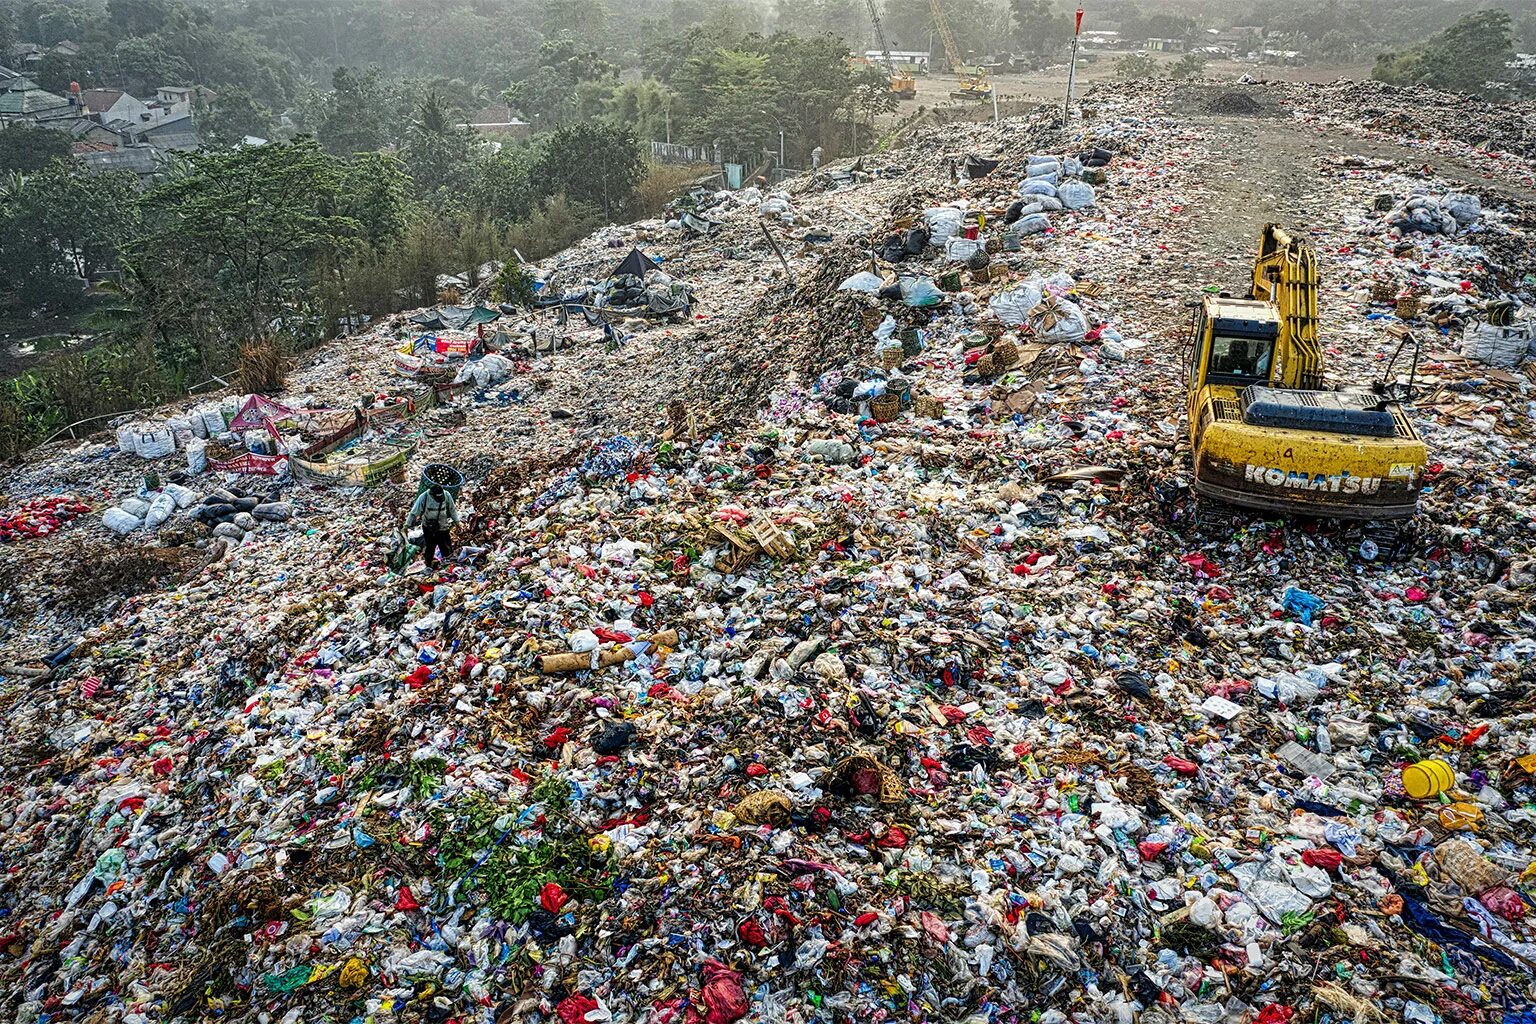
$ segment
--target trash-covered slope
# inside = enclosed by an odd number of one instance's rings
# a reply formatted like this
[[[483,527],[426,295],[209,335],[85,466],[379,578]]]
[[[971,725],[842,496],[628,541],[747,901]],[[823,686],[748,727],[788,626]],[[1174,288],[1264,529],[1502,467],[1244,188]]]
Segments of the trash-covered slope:
[[[721,226],[696,238],[662,222],[608,229],[561,257],[566,281],[614,264],[636,243],[699,296],[687,321],[631,324],[623,345],[571,326],[554,355],[517,336],[504,348],[513,374],[411,419],[410,482],[353,491],[190,475],[188,506],[114,541],[91,515],[6,546],[4,858],[0,973],[19,1020],[710,1020],[1130,1021],[1491,1020],[1529,996],[1527,911],[1534,770],[1531,363],[1494,367],[1459,354],[1480,302],[1531,287],[1516,266],[1532,224],[1518,197],[1422,169],[1422,157],[1302,90],[1255,90],[1271,117],[1189,114],[1160,90],[1099,94],[1071,135],[1038,123],[956,126],[771,198],[737,194],[700,213]],[[1409,414],[1432,452],[1419,529],[1394,559],[1360,529],[1241,516],[1221,533],[1192,524],[1179,359],[1191,301],[1245,283],[1261,225],[1272,218],[1309,233],[1323,267],[1322,324],[1331,379],[1366,384],[1381,375],[1401,322],[1429,339]],[[67,490],[81,505],[122,507],[152,468],[168,480],[186,453],[141,460],[104,438],[39,451],[4,483],[13,503]],[[447,462],[467,475],[462,558],[442,571],[388,570],[389,541],[423,464]],[[285,405],[338,407],[396,388],[394,325],[332,345],[292,375]],[[190,516],[219,485],[261,490],[288,512],[216,535]],[[998,164],[986,177],[955,181],[969,154]]]

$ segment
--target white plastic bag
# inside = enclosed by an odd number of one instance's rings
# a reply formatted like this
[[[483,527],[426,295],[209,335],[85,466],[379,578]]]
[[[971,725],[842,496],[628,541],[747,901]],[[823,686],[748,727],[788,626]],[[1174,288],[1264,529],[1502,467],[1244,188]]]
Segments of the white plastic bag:
[[[964,220],[964,212],[957,207],[933,207],[924,211],[924,221],[929,231],[931,245],[942,246],[950,237],[959,232]]]
[[[163,492],[153,499],[148,512],[144,520],[145,527],[151,530],[156,529],[169,519],[176,508],[175,499],[170,495]]]
[[[188,488],[172,483],[168,483],[163,488],[163,493],[171,497],[177,509],[185,509],[198,500],[197,493]]]
[[[113,507],[106,510],[103,514],[103,524],[115,533],[125,536],[142,526],[141,520],[120,508]]]
[[[173,441],[177,447],[184,447],[195,435],[192,418],[188,416],[177,416],[167,419],[166,426],[172,431]]]
[[[195,438],[188,442],[185,452],[188,472],[194,475],[200,474],[207,468],[206,441],[199,438]]]
[[[838,291],[851,291],[872,294],[878,293],[884,286],[884,281],[880,276],[869,271],[862,271],[844,280],[838,287]]]
[[[1037,276],[1021,282],[1009,290],[994,295],[989,303],[989,307],[1002,322],[1016,326],[1025,323],[1029,311],[1040,303],[1045,291],[1044,282]]]
[[[218,405],[213,404],[202,407],[201,414],[204,426],[203,437],[212,438],[227,430],[228,420],[224,413]]]
[[[175,450],[174,436],[170,428],[164,424],[152,424],[147,423],[136,426],[134,438],[134,451],[140,457],[146,459],[160,458],[172,454]]]
[[[979,252],[985,251],[987,241],[983,238],[971,239],[956,235],[949,238],[944,245],[946,262],[966,262]]]
[[[1094,206],[1096,199],[1096,194],[1092,186],[1079,181],[1069,181],[1061,185],[1057,191],[1057,196],[1065,208],[1069,210],[1078,210]]]

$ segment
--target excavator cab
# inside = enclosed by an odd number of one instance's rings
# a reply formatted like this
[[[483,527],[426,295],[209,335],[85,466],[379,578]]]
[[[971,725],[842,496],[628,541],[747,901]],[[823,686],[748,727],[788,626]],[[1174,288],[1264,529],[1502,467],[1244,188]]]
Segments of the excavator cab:
[[[1243,299],[1207,295],[1193,311],[1185,362],[1190,440],[1194,458],[1194,490],[1202,499],[1240,507],[1341,519],[1383,520],[1413,516],[1426,462],[1426,449],[1399,406],[1364,388],[1357,390],[1324,389],[1316,310],[1317,272],[1310,244],[1267,224],[1254,268],[1252,294]]]

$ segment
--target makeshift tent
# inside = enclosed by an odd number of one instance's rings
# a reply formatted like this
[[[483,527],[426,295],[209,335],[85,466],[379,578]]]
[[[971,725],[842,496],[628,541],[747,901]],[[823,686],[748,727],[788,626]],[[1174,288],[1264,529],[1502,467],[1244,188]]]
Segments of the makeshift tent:
[[[412,322],[428,330],[469,330],[481,324],[493,322],[501,317],[501,312],[482,305],[471,307],[445,306],[423,311],[414,315],[410,318]]]
[[[1000,161],[982,158],[972,155],[967,155],[964,162],[964,169],[967,177],[973,180],[988,176],[1000,166]]]
[[[229,429],[236,431],[263,429],[272,430],[277,422],[293,417],[296,411],[258,394],[249,395],[229,424]]]
[[[632,248],[630,252],[610,273],[609,277],[613,278],[627,275],[642,278],[650,271],[661,269],[659,265],[648,257],[637,248]]]

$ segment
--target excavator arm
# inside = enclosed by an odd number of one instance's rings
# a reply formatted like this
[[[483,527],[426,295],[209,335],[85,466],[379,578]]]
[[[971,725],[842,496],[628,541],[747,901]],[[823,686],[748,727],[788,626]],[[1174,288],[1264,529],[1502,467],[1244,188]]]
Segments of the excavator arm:
[[[1273,384],[1278,387],[1303,390],[1320,390],[1323,386],[1322,352],[1318,337],[1317,292],[1318,276],[1316,259],[1309,240],[1294,238],[1279,225],[1271,223],[1264,226],[1258,255],[1254,263],[1251,298],[1269,300],[1280,313],[1281,327],[1275,350]]]

